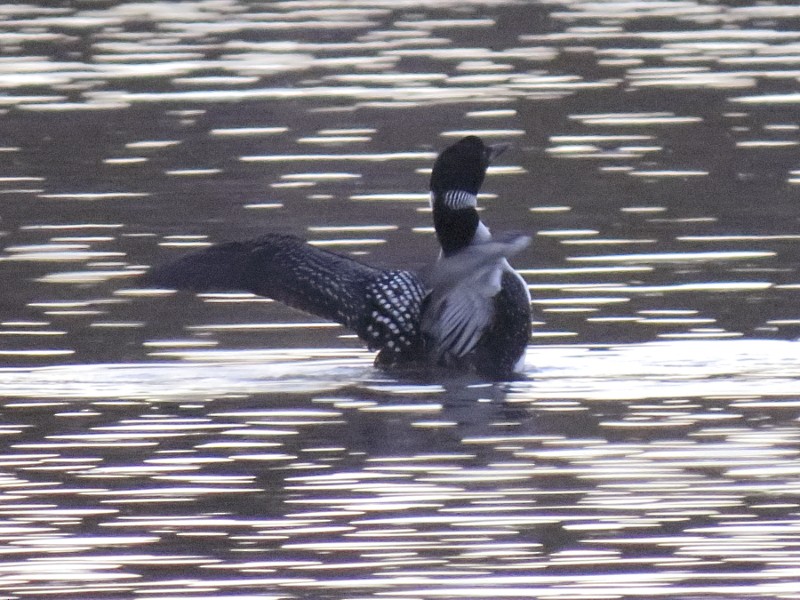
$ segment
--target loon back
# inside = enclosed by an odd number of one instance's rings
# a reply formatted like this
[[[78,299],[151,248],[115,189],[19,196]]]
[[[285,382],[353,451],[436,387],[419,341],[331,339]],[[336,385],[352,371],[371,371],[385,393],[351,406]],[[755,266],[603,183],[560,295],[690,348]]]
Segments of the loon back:
[[[386,367],[421,362],[461,368],[472,367],[480,376],[497,380],[512,377],[527,344],[530,330],[529,300],[527,289],[519,276],[508,268],[504,257],[516,253],[527,244],[528,238],[520,237],[508,243],[493,242],[436,263],[430,281],[432,292],[417,274],[404,270],[381,270],[364,264],[354,259],[315,247],[292,235],[272,234],[252,240],[219,244],[153,268],[141,278],[142,285],[199,292],[216,291],[246,291],[277,300],[289,306],[341,324],[353,330],[377,354],[376,365]],[[465,303],[473,302],[474,313],[468,316],[486,315],[479,327],[466,334],[452,331],[452,326],[464,306],[452,303],[452,298],[463,298]],[[446,346],[464,338],[468,343],[456,349]]]
[[[218,244],[157,267],[145,274],[143,284],[198,292],[241,290],[275,299],[289,306],[341,324],[355,331],[371,350],[381,350],[378,361],[387,365],[406,360],[410,355],[417,356],[423,346],[419,326],[422,302],[426,291],[421,279],[411,271],[377,269],[347,257],[315,247],[292,235],[273,234],[247,241]]]

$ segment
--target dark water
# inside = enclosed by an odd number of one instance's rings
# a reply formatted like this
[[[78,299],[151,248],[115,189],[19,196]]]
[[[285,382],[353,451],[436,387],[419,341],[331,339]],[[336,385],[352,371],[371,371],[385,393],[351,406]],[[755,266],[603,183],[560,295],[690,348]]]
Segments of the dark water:
[[[800,168],[800,10],[791,3],[662,1],[443,2],[310,0],[119,3],[87,0],[56,8],[49,3],[0,5],[0,245],[0,599],[413,599],[800,598],[800,402],[798,232]],[[136,290],[130,279],[150,265],[213,242],[289,231],[377,265],[420,268],[436,256],[425,187],[435,152],[468,132],[515,145],[491,171],[480,201],[492,229],[529,231],[536,242],[515,260],[534,296],[535,321],[526,382],[490,385],[471,379],[397,379],[371,369],[372,358],[347,331],[262,299],[237,293],[182,297]]]

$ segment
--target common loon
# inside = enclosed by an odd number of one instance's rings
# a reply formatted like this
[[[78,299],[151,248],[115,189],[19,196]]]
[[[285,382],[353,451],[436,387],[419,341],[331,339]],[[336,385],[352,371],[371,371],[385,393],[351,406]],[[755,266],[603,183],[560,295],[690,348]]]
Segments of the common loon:
[[[521,235],[494,238],[478,216],[477,195],[491,161],[508,147],[503,144],[487,145],[477,136],[467,136],[441,152],[434,163],[430,183],[431,203],[436,234],[442,253],[425,276],[406,270],[381,270],[352,259],[314,246],[292,235],[269,234],[253,240],[218,244],[151,269],[144,277],[144,285],[197,291],[243,290],[278,300],[292,307],[337,322],[355,331],[371,350],[377,350],[376,366],[389,367],[420,362],[456,368],[472,368],[482,377],[495,380],[509,379],[521,368],[531,329],[530,295],[523,279],[510,266],[507,259],[527,246],[531,238]]]

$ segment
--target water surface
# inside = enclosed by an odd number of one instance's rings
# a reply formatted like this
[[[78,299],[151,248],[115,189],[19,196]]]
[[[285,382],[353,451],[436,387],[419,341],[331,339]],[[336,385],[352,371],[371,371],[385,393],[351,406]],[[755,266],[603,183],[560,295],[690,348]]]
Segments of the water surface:
[[[297,0],[257,2],[207,1],[172,3],[79,2],[65,8],[43,3],[1,5],[0,110],[5,126],[0,148],[0,440],[0,596],[11,599],[440,598],[799,598],[797,423],[800,418],[797,207],[800,10],[786,2],[463,2]],[[137,289],[132,281],[149,266],[219,241],[285,231],[382,267],[423,268],[436,254],[425,187],[432,160],[441,148],[470,133],[514,145],[491,170],[479,199],[490,228],[531,232],[535,243],[514,259],[533,295],[534,330],[523,381],[491,385],[467,376],[385,374],[372,369],[372,356],[344,329],[249,294],[178,295]]]

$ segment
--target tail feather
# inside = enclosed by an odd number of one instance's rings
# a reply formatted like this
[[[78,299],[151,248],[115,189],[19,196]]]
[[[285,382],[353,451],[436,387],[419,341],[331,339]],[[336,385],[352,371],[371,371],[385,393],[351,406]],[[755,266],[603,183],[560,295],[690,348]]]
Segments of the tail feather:
[[[210,291],[241,290],[272,298],[292,307],[344,325],[352,329],[374,350],[386,350],[390,354],[401,353],[417,347],[421,344],[419,330],[420,312],[425,290],[417,275],[407,271],[385,271],[365,265],[351,258],[315,247],[294,236],[274,234],[248,241],[219,244],[154,268],[144,276],[144,284],[196,291]]]

